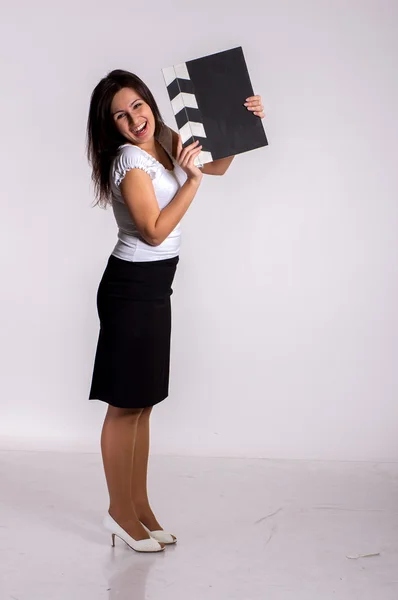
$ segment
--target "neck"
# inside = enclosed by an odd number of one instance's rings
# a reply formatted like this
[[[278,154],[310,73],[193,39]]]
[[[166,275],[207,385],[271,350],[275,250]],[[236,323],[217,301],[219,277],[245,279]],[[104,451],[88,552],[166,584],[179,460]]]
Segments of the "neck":
[[[151,154],[156,153],[157,149],[156,141],[155,137],[152,137],[151,139],[147,141],[142,144],[140,144],[140,147],[147,152]]]

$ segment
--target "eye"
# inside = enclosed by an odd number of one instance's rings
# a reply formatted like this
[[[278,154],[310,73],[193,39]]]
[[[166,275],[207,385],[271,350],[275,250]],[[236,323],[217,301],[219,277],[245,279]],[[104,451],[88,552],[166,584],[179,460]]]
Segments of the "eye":
[[[121,120],[119,119],[125,117],[125,113],[121,113],[123,114],[119,114],[117,117],[117,120]]]
[[[142,102],[138,102],[138,103],[134,105],[134,108],[136,108],[142,105]]]

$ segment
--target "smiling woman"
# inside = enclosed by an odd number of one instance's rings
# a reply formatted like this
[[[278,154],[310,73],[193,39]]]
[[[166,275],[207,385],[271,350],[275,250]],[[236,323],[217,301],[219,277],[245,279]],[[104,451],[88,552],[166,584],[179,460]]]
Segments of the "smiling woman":
[[[87,153],[91,165],[97,203],[101,206],[111,205],[118,227],[118,240],[108,261],[98,289],[97,302],[100,327],[89,398],[106,402],[108,407],[101,435],[101,449],[110,502],[103,524],[112,534],[113,545],[116,534],[138,552],[157,552],[176,542],[176,537],[163,531],[150,506],[147,491],[147,474],[149,447],[149,420],[152,407],[167,398],[169,386],[172,284],[179,260],[181,229],[180,223],[197,193],[204,173],[224,174],[233,157],[207,164],[203,170],[194,165],[202,147],[196,142],[183,149],[180,137],[165,125],[153,96],[142,80],[132,73],[116,70],[99,82],[92,94],[87,127]]]
[[[136,75],[123,71],[113,71],[96,86],[92,95],[87,128],[88,158],[91,163],[97,203],[102,206],[111,205],[119,230],[117,243],[109,259],[98,289],[97,300],[100,329],[89,398],[109,403],[101,437],[101,448],[110,501],[103,525],[112,532],[112,541],[116,534],[135,550],[145,552],[162,551],[165,544],[176,543],[176,537],[162,530],[150,506],[146,487],[149,446],[149,419],[152,407],[167,397],[169,384],[172,284],[179,259],[181,229],[179,223],[196,195],[203,174],[193,163],[201,148],[194,144],[184,150],[178,141],[174,157],[171,148],[172,132],[165,126],[153,96],[145,84]]]
[[[87,130],[88,159],[92,166],[92,176],[97,200],[97,204],[104,207],[112,203],[111,182],[109,178],[109,171],[112,163],[119,151],[120,147],[128,141],[133,144],[139,144],[145,141],[139,136],[134,136],[131,131],[133,115],[140,116],[137,114],[143,110],[147,116],[140,119],[139,123],[149,117],[153,126],[151,136],[146,136],[148,140],[157,138],[166,127],[156,102],[151,92],[144,82],[136,75],[122,70],[114,70],[96,86],[92,95]]]

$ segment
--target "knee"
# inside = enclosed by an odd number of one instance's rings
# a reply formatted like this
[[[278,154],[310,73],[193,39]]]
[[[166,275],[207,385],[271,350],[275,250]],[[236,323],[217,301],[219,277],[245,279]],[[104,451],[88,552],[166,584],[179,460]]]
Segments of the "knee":
[[[110,405],[108,405],[107,416],[109,418],[123,418],[134,421],[139,419],[144,409],[128,408],[121,408]]]
[[[152,406],[148,407],[147,407],[143,409],[142,408],[142,412],[140,416],[140,419],[144,419],[145,418],[149,419],[151,412],[153,408]]]

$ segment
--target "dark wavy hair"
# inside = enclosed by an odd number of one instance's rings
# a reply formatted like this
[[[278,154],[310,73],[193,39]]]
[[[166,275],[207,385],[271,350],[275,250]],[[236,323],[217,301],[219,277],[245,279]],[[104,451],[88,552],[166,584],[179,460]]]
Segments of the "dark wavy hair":
[[[91,177],[94,185],[96,204],[104,208],[111,203],[110,170],[112,161],[117,154],[118,148],[121,144],[126,143],[126,139],[118,131],[111,113],[111,104],[116,93],[123,88],[130,88],[140,95],[152,110],[155,120],[155,136],[157,137],[165,125],[156,102],[151,92],[144,82],[135,74],[122,70],[113,70],[97,84],[91,96],[87,126],[87,137],[86,141],[87,157],[92,169]]]

